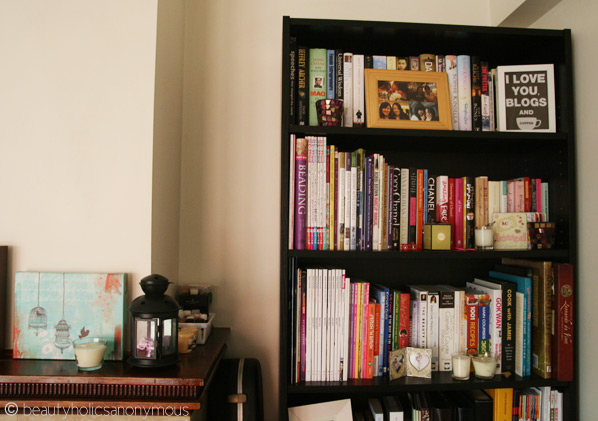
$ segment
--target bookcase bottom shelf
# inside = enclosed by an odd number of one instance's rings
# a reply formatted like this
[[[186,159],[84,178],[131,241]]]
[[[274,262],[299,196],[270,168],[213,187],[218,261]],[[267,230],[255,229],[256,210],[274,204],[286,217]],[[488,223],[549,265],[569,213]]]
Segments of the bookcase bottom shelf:
[[[553,379],[544,379],[535,375],[527,377],[514,376],[507,378],[501,375],[496,375],[493,379],[483,380],[475,378],[472,373],[470,380],[464,381],[453,380],[451,372],[434,373],[430,379],[413,377],[406,377],[390,381],[385,377],[378,377],[371,379],[352,379],[345,382],[324,381],[320,382],[304,382],[288,385],[287,390],[288,394],[308,394],[323,393],[335,395],[349,395],[393,393],[404,391],[445,390],[461,390],[507,388],[521,389],[522,388],[548,386],[559,389],[567,389],[571,383],[558,381]]]

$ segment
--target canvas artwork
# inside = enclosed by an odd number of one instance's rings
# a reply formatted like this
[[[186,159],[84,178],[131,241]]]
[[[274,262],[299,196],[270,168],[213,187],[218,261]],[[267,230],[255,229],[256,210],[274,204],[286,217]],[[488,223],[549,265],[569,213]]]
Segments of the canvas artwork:
[[[126,313],[126,273],[59,273],[37,272],[17,272],[15,276],[15,309],[13,335],[13,358],[36,359],[55,359],[68,360],[75,359],[72,340],[85,337],[101,337],[109,340],[105,356],[105,360],[123,360],[123,329]]]

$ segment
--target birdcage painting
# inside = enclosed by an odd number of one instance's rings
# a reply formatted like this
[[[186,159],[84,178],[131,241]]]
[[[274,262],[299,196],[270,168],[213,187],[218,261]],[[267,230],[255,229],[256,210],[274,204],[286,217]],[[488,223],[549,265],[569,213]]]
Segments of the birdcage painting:
[[[13,357],[32,359],[75,359],[71,341],[88,336],[102,337],[108,340],[105,360],[123,360],[123,327],[127,316],[126,273],[85,273],[17,272],[15,276],[14,296],[15,312],[13,331]]]

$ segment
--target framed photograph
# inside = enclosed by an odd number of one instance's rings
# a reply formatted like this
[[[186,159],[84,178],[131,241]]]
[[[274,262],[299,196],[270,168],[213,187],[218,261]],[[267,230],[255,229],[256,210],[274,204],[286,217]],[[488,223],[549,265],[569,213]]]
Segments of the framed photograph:
[[[556,125],[554,75],[554,64],[539,64],[535,65],[497,66],[497,109],[498,131],[537,132],[556,132]]]
[[[447,74],[443,72],[406,71],[365,69],[366,114],[367,127],[376,128],[421,129],[428,130],[452,130],[451,112]]]

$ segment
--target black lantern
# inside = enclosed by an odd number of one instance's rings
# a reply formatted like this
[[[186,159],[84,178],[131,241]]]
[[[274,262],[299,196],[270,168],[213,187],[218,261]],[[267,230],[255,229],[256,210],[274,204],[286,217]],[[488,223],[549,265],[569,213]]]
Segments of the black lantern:
[[[160,367],[174,364],[179,361],[178,352],[178,325],[177,320],[179,305],[173,298],[165,294],[169,284],[168,279],[160,275],[154,274],[143,278],[140,282],[141,287],[145,294],[132,301],[129,307],[130,319],[130,337],[131,351],[128,360],[129,364],[140,367]]]

